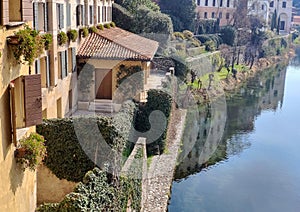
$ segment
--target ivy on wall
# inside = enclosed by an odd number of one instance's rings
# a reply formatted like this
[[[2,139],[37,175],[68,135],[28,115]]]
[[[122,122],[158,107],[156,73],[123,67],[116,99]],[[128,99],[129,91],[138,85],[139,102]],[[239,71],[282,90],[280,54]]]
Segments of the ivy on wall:
[[[161,90],[151,89],[150,89],[147,94],[148,94],[147,99],[147,103],[145,104],[141,104],[137,113],[135,123],[135,129],[139,131],[140,132],[145,132],[150,130],[151,126],[149,122],[149,117],[151,113],[152,112],[156,110],[160,110],[165,116],[168,122],[170,116],[172,104],[172,97],[167,93]],[[166,128],[163,134],[155,141],[151,143],[147,144],[147,149],[148,155],[152,155],[157,153],[162,154],[165,148],[165,141],[167,132],[167,128]]]
[[[115,117],[96,116],[90,117],[76,117],[61,119],[44,120],[42,124],[37,126],[37,132],[44,136],[48,155],[44,158],[44,163],[58,178],[78,182],[84,177],[85,173],[95,167],[94,159],[98,158],[97,164],[101,163],[101,155],[103,158],[103,151],[98,153],[95,148],[99,141],[99,134],[101,133],[104,142],[109,145],[110,149],[114,149],[121,154],[128,141],[129,133],[133,120],[133,114],[135,113],[136,105],[132,102],[127,102]],[[89,156],[95,156],[92,161]]]

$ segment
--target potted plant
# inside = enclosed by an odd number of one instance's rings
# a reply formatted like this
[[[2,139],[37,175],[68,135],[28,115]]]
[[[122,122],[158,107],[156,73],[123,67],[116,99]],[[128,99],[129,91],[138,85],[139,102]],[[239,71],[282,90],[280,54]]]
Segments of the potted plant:
[[[15,159],[16,157],[18,163],[22,164],[24,169],[28,168],[31,170],[35,170],[37,167],[42,161],[46,155],[46,148],[44,144],[45,141],[43,136],[42,136],[37,133],[31,133],[29,137],[24,138],[19,141],[19,145],[15,151]]]
[[[69,39],[69,41],[75,42],[78,37],[78,33],[77,30],[73,29],[71,31],[70,29],[67,33],[67,35]]]
[[[93,26],[89,28],[89,31],[92,32],[96,33],[97,32],[97,28],[94,26]]]
[[[116,24],[113,22],[111,22],[110,25],[112,27],[116,27]]]
[[[88,36],[89,32],[88,28],[86,27],[82,28],[81,27],[80,32],[81,36],[85,38],[86,37]]]
[[[103,24],[99,24],[98,26],[97,24],[97,28],[100,30],[103,30],[104,28]]]
[[[29,66],[29,75],[31,72],[31,67],[36,57],[37,58],[38,57],[43,53],[45,45],[44,40],[37,30],[32,29],[27,25],[25,25],[24,29],[22,29],[15,33],[15,36],[10,36],[8,40],[12,38],[15,40],[18,38],[18,45],[13,45],[13,54],[18,63],[22,63],[23,60],[26,61]],[[16,42],[16,41],[9,40],[11,41],[9,43],[11,42]]]
[[[104,27],[108,29],[110,29],[110,27],[111,27],[109,23],[105,23],[107,24],[104,24]]]
[[[68,41],[68,37],[66,33],[62,31],[57,35],[58,43],[60,46],[61,46],[67,43]]]
[[[43,33],[42,37],[44,41],[45,50],[49,50],[50,44],[52,43],[53,39],[53,38],[52,34],[48,33],[44,34]]]

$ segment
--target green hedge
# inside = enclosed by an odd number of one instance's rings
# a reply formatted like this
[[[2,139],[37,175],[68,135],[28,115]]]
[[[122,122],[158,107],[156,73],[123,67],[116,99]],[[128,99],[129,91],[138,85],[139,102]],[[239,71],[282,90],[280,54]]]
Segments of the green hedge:
[[[148,103],[140,105],[139,110],[137,113],[135,123],[135,129],[140,132],[146,132],[150,130],[151,126],[149,122],[149,117],[151,113],[152,112],[156,110],[160,110],[165,116],[168,122],[170,116],[172,104],[172,97],[167,93],[161,90],[158,90],[152,89],[148,91],[147,102]],[[165,129],[164,133],[155,141],[151,143],[147,143],[147,151],[148,155],[152,155],[157,153],[158,149],[156,148],[159,147],[159,153],[162,154],[165,148],[165,142],[167,131],[167,129]],[[146,140],[150,140],[152,139],[148,139]]]
[[[37,126],[37,132],[44,136],[47,150],[47,155],[43,162],[59,179],[66,179],[70,181],[78,182],[82,179],[86,172],[92,169],[97,165],[104,163],[102,160],[106,160],[103,155],[108,153],[103,153],[103,151],[114,149],[121,154],[128,141],[129,134],[133,120],[133,116],[135,112],[136,107],[133,102],[127,102],[120,111],[120,112],[113,117],[96,116],[92,117],[77,117],[61,119],[44,120],[42,124]],[[99,145],[99,150],[97,153],[96,146]],[[100,132],[103,138],[100,137]]]

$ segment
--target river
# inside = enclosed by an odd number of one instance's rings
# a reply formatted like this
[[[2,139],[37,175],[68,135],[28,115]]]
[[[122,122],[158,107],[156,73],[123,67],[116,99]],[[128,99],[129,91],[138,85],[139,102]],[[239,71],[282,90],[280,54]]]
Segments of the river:
[[[213,142],[212,139],[207,139],[209,133],[216,133],[216,123],[207,117],[207,112],[200,115],[202,121],[198,122],[199,127],[189,128],[195,131],[188,134],[197,134],[197,138],[194,142],[183,140],[182,152],[179,159],[174,178],[168,211],[173,212],[179,211],[204,212],[223,212],[274,211],[300,212],[300,83],[300,53],[299,56],[290,61],[289,64],[280,64],[262,72],[235,91],[226,95],[226,110],[222,112],[227,118],[222,135],[218,141],[208,145],[207,142]],[[203,151],[204,148],[209,149],[209,157],[202,155],[207,154],[207,150]]]

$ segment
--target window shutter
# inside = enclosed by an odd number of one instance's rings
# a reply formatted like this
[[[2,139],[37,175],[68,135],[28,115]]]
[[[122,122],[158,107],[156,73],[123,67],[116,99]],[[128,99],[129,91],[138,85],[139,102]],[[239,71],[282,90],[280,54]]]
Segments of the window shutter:
[[[43,5],[44,9],[44,31],[47,32],[48,30],[48,3],[44,3]]]
[[[85,25],[86,24],[85,19],[85,7],[86,6],[82,5],[82,25]]]
[[[68,74],[68,67],[69,69],[68,64],[69,66],[68,61],[68,50],[67,50],[64,52],[65,56],[65,71],[64,69],[65,73],[65,76],[69,75]]]
[[[71,25],[71,13],[70,15],[71,11],[71,4],[69,3],[67,3],[67,27],[70,27]]]
[[[41,123],[42,121],[42,106],[41,85],[41,76],[42,75],[39,74],[35,75],[31,75],[23,76],[24,88],[24,95],[25,115],[25,127],[28,127],[36,125]]]
[[[8,0],[4,0],[2,1],[2,5],[1,10],[2,8],[1,15],[2,13],[1,22],[4,26],[5,25],[9,22],[9,4]]]
[[[49,87],[50,85],[50,59],[48,55],[46,57],[46,87]]]
[[[61,25],[60,29],[64,28],[64,5],[62,4],[60,4],[60,21]]]
[[[23,0],[21,1],[22,9],[22,21],[33,21],[33,7],[32,0]]]
[[[33,20],[34,24],[33,22],[34,28],[35,30],[39,30],[38,27],[38,4],[39,3],[35,2],[33,4],[33,8],[34,22]]]
[[[76,48],[72,48],[72,72],[75,72],[76,70]]]
[[[65,52],[60,52],[60,57],[61,55],[60,59],[61,57],[61,75],[62,77],[61,76],[62,79],[66,77],[65,68],[66,65],[65,60]]]

